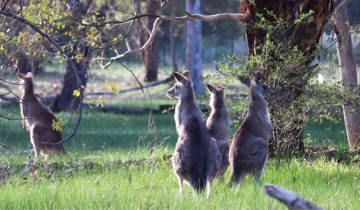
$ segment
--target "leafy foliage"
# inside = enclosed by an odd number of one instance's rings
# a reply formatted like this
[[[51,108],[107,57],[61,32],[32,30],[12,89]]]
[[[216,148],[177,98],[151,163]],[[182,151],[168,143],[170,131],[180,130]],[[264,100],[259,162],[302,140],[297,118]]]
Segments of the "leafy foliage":
[[[63,132],[61,131],[63,130],[62,127],[63,122],[62,124],[62,118],[61,118],[57,121],[53,120],[52,122],[52,126],[55,131]]]
[[[285,38],[284,34],[293,27],[299,24],[310,23],[313,19],[314,11],[305,14],[301,14],[294,22],[288,23],[282,19],[275,16],[271,11],[266,11],[275,18],[271,21],[258,14],[260,21],[256,23],[253,27],[263,30],[266,34],[264,43],[256,49],[262,53],[247,57],[231,55],[226,57],[227,61],[220,63],[220,71],[230,75],[227,79],[233,80],[242,77],[250,78],[251,73],[262,76],[263,81],[269,85],[275,94],[267,99],[269,104],[272,122],[275,128],[273,139],[271,140],[270,147],[272,154],[286,154],[304,150],[304,145],[302,139],[303,131],[305,124],[309,122],[329,120],[333,122],[339,122],[342,118],[342,105],[344,104],[356,106],[359,102],[360,96],[351,94],[348,87],[345,86],[340,82],[325,81],[323,84],[313,79],[324,67],[321,62],[317,64],[312,63],[329,52],[330,47],[336,43],[334,39],[330,40],[329,47],[317,46],[317,50],[313,52],[306,50],[300,50],[297,45],[292,45],[291,40]],[[239,62],[247,60],[246,65],[240,66]]]

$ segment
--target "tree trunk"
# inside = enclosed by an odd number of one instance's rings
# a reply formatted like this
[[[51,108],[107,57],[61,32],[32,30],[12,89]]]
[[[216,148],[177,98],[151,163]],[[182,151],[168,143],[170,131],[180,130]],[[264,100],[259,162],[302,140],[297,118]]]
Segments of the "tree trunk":
[[[137,20],[136,23],[135,32],[136,38],[138,38],[136,42],[139,49],[144,43],[144,38],[142,24],[140,20]],[[136,14],[140,14],[141,12],[141,1],[139,0],[133,0],[133,2]]]
[[[306,22],[299,24],[289,24],[289,28],[277,36],[275,40],[286,44],[290,50],[296,48],[305,54],[311,55],[316,51],[317,45],[323,32],[326,19],[329,13],[330,0],[296,1],[270,0],[255,0],[254,4],[248,0],[244,0],[241,4],[239,9],[240,13],[247,14],[249,18],[246,22],[246,35],[249,52],[249,56],[255,56],[263,54],[260,46],[264,44],[268,32],[256,25],[261,22],[260,13],[266,20],[272,22],[276,27],[276,21],[279,17],[287,23],[293,23],[297,18],[298,13],[306,14],[311,11],[314,12],[313,21]],[[299,113],[303,113],[301,104],[298,104],[294,110],[293,102],[302,95],[304,87],[310,78],[306,76],[313,59],[308,59],[300,66],[295,69],[286,69],[281,75],[281,80],[278,79],[270,84],[275,93],[274,97],[268,97],[268,102],[272,120],[275,127],[273,138],[269,141],[270,152],[273,156],[277,151],[283,154],[288,154],[297,151],[301,153],[304,151],[303,138],[304,120],[300,117]],[[266,84],[272,69],[267,69],[262,72],[262,78]],[[275,53],[270,55],[272,61],[280,63],[284,60]],[[299,79],[294,81],[294,77]],[[280,44],[279,48],[283,47]],[[273,14],[269,13],[270,10]]]
[[[350,32],[350,28],[348,24],[347,24],[349,20],[348,15],[347,7],[343,6],[339,11],[339,13],[335,16],[334,21],[335,26],[338,32],[338,35],[337,50],[341,73],[341,78],[344,84],[352,94],[358,94],[359,92],[358,88],[356,67],[355,59],[352,46],[352,40]],[[344,118],[347,133],[347,137],[350,148],[353,149],[357,146],[360,146],[360,107],[358,104],[355,108],[352,106],[344,104],[343,106]]]
[[[56,98],[51,106],[51,110],[54,112],[59,112],[63,111],[70,112],[75,111],[78,109],[80,102],[80,98],[76,96],[74,96],[74,90],[78,90],[78,86],[76,78],[74,71],[68,63],[66,73],[64,77],[64,80],[62,89],[59,95],[56,96]],[[87,72],[87,62],[83,61],[79,61],[73,60],[80,77],[81,83],[82,86],[86,87],[87,77],[86,78]]]
[[[205,93],[203,82],[201,79],[202,75],[202,57],[201,59],[202,51],[201,53],[202,47],[202,35],[201,20],[196,20],[194,21],[190,21],[185,23],[186,31],[186,67],[190,72],[194,90],[197,94],[204,95]],[[186,11],[192,14],[200,14],[200,0],[186,0]]]
[[[157,80],[158,64],[157,45],[156,36],[152,44],[145,50],[143,58],[145,74],[145,81],[148,82],[152,82]],[[146,12],[148,14],[156,14],[157,12],[157,2],[154,0],[149,0],[147,1]],[[146,21],[146,25],[149,30],[151,31],[156,18],[154,17],[147,17]],[[144,35],[144,40],[148,40],[149,36],[149,35],[146,31]]]
[[[178,67],[176,57],[176,47],[175,32],[175,23],[171,21],[169,29],[169,34],[171,50],[171,56],[173,68],[173,71],[176,72],[178,71]],[[172,9],[171,16],[174,17],[175,15],[176,8],[174,7],[172,7]]]

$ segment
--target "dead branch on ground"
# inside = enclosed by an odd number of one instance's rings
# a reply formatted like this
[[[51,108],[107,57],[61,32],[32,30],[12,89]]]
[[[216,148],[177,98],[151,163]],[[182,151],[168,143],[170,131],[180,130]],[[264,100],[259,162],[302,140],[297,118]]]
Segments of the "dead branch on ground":
[[[313,209],[319,210],[322,209],[318,206],[308,201],[296,193],[284,188],[283,187],[267,183],[262,188],[265,193],[274,198],[278,200],[284,204],[288,207],[288,209],[293,210],[308,209],[306,210]]]

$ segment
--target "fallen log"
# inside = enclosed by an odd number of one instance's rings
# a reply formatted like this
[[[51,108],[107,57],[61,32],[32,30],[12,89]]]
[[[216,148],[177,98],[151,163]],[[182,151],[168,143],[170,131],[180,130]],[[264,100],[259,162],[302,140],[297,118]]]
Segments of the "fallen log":
[[[126,114],[148,114],[151,112],[154,114],[160,114],[164,112],[165,111],[170,112],[174,112],[174,105],[159,105],[159,108],[157,109],[143,108],[131,108],[107,107],[98,109],[99,111],[107,113]],[[210,108],[209,107],[204,105],[200,105],[199,108],[200,108],[202,112],[210,112]]]
[[[322,209],[318,206],[308,201],[296,193],[280,186],[275,185],[267,183],[262,188],[265,193],[274,198],[278,200],[287,206],[289,210],[314,209],[320,210]]]
[[[143,88],[147,88],[154,87],[158,85],[167,83],[171,81],[173,81],[173,77],[171,76],[167,78],[162,80],[152,82],[142,86],[142,87],[139,86],[121,90],[115,94],[109,91],[101,92],[87,92],[86,91],[85,96],[90,96],[109,95],[113,95],[130,92],[143,89]],[[16,96],[9,97],[3,96],[0,98],[0,102],[6,101],[11,102],[18,103],[19,101],[19,97],[14,97]],[[47,104],[48,103],[49,104],[56,99],[57,94],[53,94],[49,95],[43,96]]]

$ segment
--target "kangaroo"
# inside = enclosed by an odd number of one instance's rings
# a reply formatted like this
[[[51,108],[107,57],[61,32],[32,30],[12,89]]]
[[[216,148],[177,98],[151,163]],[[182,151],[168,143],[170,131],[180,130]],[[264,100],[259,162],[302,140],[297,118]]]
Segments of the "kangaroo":
[[[179,100],[176,106],[174,116],[176,124],[176,128],[179,136],[172,159],[173,169],[178,178],[180,187],[180,193],[182,196],[184,191],[183,184],[184,181],[191,186],[194,191],[199,192],[203,192],[208,183],[208,187],[207,196],[209,197],[213,181],[217,174],[221,163],[221,157],[215,140],[211,138],[210,134],[203,120],[203,115],[196,103],[189,73],[186,69],[183,74],[177,73],[172,73],[176,80],[174,87],[167,91],[168,98],[173,99],[175,98]]]
[[[259,183],[261,175],[263,174],[268,154],[268,142],[271,136],[273,129],[270,118],[267,102],[264,98],[264,96],[270,96],[274,93],[269,89],[267,85],[261,83],[257,77],[254,74],[251,79],[250,94],[250,100],[248,113],[244,121],[235,134],[230,150],[229,159],[231,167],[231,173],[227,184],[238,183],[244,179],[247,174],[254,175],[254,183]]]
[[[44,102],[42,97],[34,92],[34,79],[31,71],[25,75],[21,73],[16,74],[20,80],[20,89],[22,93],[20,103],[21,114],[23,119],[22,126],[24,130],[30,130],[30,138],[34,149],[35,157],[38,157],[41,153],[47,159],[52,152],[60,152],[65,153],[64,145],[53,146],[41,144],[43,142],[56,143],[62,141],[62,132],[57,131],[53,129],[52,125],[53,121],[58,121],[52,112],[43,104]]]
[[[231,121],[229,112],[226,106],[224,95],[224,89],[220,84],[216,88],[208,83],[207,87],[211,95],[210,102],[209,104],[211,108],[211,113],[208,119],[206,124],[212,138],[216,140],[220,153],[222,157],[221,167],[218,174],[217,178],[219,178],[221,182],[223,182],[225,173],[229,165],[229,135],[230,137],[229,130]]]

